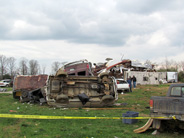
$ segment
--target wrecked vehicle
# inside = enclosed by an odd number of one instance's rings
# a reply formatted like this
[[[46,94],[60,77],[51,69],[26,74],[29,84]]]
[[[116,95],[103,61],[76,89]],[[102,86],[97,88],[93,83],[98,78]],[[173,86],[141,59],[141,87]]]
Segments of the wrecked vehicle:
[[[170,85],[168,92],[166,97],[155,96],[151,97],[150,102],[150,113],[151,117],[164,117],[166,118],[154,119],[149,119],[147,123],[140,129],[134,130],[135,133],[140,133],[145,131],[151,126],[153,127],[151,128],[161,131],[163,131],[169,128],[172,129],[184,129],[184,105],[183,107],[184,101],[184,83],[180,84],[174,84]],[[173,120],[172,117],[175,117],[176,119],[177,120]]]
[[[93,73],[92,65],[90,61],[89,63],[88,60],[84,59],[85,60],[81,60],[72,62],[66,64],[62,67],[68,75],[81,76],[94,76]]]
[[[42,75],[28,76],[16,76],[14,83],[13,98],[19,98],[21,102],[29,102],[27,101],[36,102],[41,102],[40,99],[45,99],[48,105],[56,107],[96,107],[113,106],[114,102],[118,99],[117,87],[115,78],[107,73],[105,72],[98,75],[100,76],[94,76],[93,71],[92,64],[86,60],[82,60],[73,62],[66,64],[57,71],[56,75],[46,76]]]
[[[13,91],[13,98],[18,99],[20,99],[21,102],[30,102],[34,103],[38,102],[41,103],[46,103],[45,96],[44,86],[46,86],[48,78],[48,75],[29,75],[31,76],[23,75],[17,75],[14,80]]]
[[[94,76],[79,76],[69,75],[65,72],[63,68],[60,68],[57,72],[55,76],[49,76],[47,89],[46,94],[46,98],[48,105],[58,107],[97,107],[112,106],[117,99],[118,97],[116,90],[115,80],[114,77],[111,77],[106,73],[101,74],[100,77]]]

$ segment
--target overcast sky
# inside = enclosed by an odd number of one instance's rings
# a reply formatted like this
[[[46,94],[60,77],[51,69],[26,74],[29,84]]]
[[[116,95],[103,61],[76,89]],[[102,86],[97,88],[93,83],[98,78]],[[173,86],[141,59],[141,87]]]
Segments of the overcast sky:
[[[44,64],[49,72],[52,62],[57,61],[63,62],[68,61],[73,61],[83,59],[87,59],[92,62],[104,62],[106,57],[110,57],[117,60],[120,60],[123,54],[125,59],[138,60],[142,61],[149,60],[159,62],[166,59],[171,59],[177,61],[184,60],[184,0],[5,0],[0,0],[0,54],[8,57],[12,56],[19,60],[22,56],[29,60],[34,59],[38,60],[41,65]]]

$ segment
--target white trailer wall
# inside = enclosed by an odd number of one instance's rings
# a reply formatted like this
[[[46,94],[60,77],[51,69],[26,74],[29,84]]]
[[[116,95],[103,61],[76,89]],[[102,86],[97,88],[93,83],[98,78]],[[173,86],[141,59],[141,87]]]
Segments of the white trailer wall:
[[[178,82],[178,73],[176,72],[167,72],[167,81],[170,82]]]
[[[159,80],[161,79],[165,81],[166,79],[166,72],[146,72],[130,71],[126,71],[124,78],[125,79],[126,79],[130,76],[133,77],[134,75],[137,79],[137,84],[143,85],[150,84],[159,84]]]

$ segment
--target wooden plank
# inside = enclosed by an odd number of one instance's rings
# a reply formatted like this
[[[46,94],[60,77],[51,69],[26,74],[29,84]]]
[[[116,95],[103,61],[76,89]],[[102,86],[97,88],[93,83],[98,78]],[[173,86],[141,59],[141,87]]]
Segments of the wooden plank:
[[[149,128],[152,124],[153,123],[153,119],[150,118],[145,125],[139,128],[134,130],[134,133],[140,133],[145,132],[148,128],[149,130]]]

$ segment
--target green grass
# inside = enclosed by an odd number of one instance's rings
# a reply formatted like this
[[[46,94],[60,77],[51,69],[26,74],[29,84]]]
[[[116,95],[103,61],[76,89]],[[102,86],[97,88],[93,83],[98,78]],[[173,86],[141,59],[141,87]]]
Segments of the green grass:
[[[151,135],[154,130],[149,130],[141,134],[137,134],[133,133],[133,130],[140,127],[145,124],[146,120],[139,120],[138,123],[132,124],[126,124],[122,123],[122,120],[51,120],[29,119],[16,119],[0,118],[0,137],[5,138],[41,138],[45,137],[52,138],[117,138],[151,138],[156,137]],[[1,99],[0,102],[0,114],[15,114],[38,115],[61,116],[76,116],[95,117],[93,116],[102,117],[121,117],[124,112],[129,111],[134,111],[139,112],[139,116],[149,116],[149,100],[151,96],[163,96],[167,94],[168,85],[161,85],[157,86],[147,85],[145,86],[140,86],[139,85],[137,89],[133,89],[133,93],[126,93],[122,95],[120,93],[118,103],[124,103],[124,105],[116,107],[115,106],[112,108],[129,108],[131,109],[111,110],[104,110],[70,109],[60,109],[52,108],[46,105],[42,106],[38,104],[33,104],[21,103],[15,99],[13,99],[12,94],[0,94]],[[162,138],[183,137],[183,134],[171,133],[164,132],[158,136]]]

